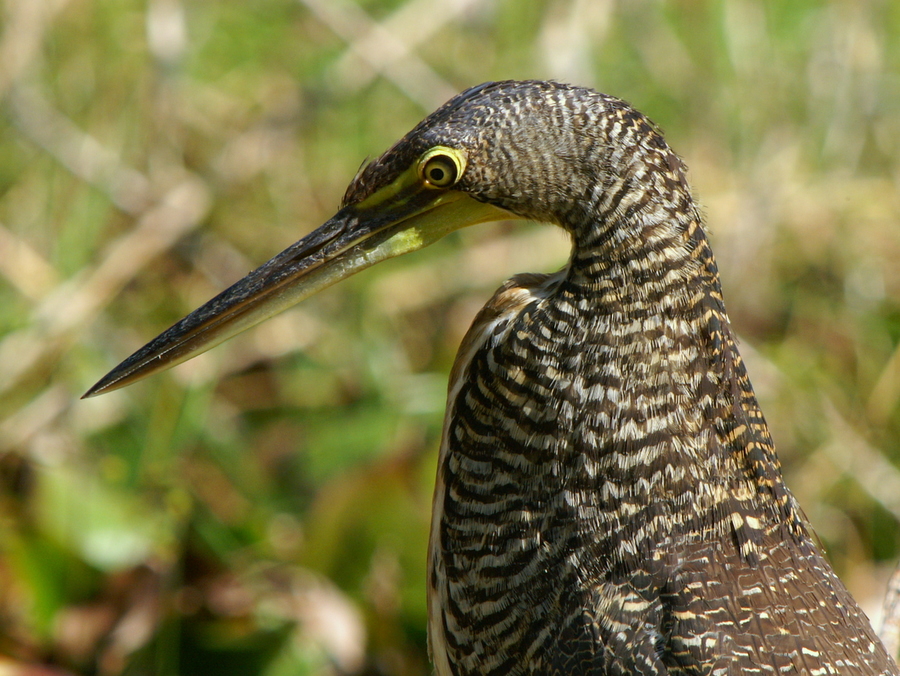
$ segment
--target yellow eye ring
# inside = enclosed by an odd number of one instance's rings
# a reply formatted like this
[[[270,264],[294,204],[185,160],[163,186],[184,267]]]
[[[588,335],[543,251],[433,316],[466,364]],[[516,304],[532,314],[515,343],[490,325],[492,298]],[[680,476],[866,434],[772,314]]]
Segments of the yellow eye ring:
[[[465,158],[458,150],[440,146],[428,150],[420,159],[418,167],[420,179],[429,187],[438,188],[449,188],[459,180],[465,167]]]

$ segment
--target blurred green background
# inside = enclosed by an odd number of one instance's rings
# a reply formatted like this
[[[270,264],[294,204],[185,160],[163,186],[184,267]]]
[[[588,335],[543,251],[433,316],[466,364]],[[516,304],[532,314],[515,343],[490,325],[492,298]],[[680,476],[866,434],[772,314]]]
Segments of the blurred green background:
[[[255,0],[4,0],[0,51],[0,674],[378,674],[404,676],[430,673],[425,646],[425,555],[433,480],[449,366],[470,319],[498,285],[515,272],[557,270],[568,257],[566,237],[546,225],[500,223],[463,230],[425,251],[369,270],[180,368],[125,390],[84,402],[77,397],[111,367],[169,324],[331,216],[360,162],[381,152],[451,94],[490,78],[551,78],[588,85],[629,100],[658,123],[686,162],[707,218],[733,322],[793,489],[843,578],[874,619],[900,548],[900,4],[891,0],[670,0]]]

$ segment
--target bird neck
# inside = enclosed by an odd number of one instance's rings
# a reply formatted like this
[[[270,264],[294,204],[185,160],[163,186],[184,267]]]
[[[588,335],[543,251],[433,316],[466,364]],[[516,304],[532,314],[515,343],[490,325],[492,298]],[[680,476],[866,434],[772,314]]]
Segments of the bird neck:
[[[588,288],[601,289],[605,286],[620,289],[622,298],[645,300],[665,287],[667,292],[677,294],[678,288],[701,273],[703,259],[713,260],[700,225],[699,211],[693,199],[684,164],[656,132],[648,127],[621,156],[606,158],[600,163],[615,166],[615,170],[595,171],[594,183],[582,186],[589,196],[575,203],[585,205],[579,210],[566,213],[561,224],[573,237],[574,245],[570,271],[570,280]],[[712,270],[713,282],[718,285],[717,272]],[[665,298],[657,298],[655,308]],[[705,249],[703,257],[695,255]]]
[[[580,289],[608,312],[634,317],[642,317],[661,312],[668,316],[692,312],[698,301],[698,296],[710,291],[721,297],[717,269],[696,209],[689,196],[675,209],[670,201],[656,203],[643,195],[643,207],[620,213],[596,216],[570,229],[573,234],[574,244],[567,277],[570,284]],[[715,308],[724,316],[724,306]]]
[[[646,468],[625,456],[643,453],[647,442],[665,433],[679,452],[665,454],[667,464],[684,468],[689,486],[669,478],[661,481],[672,484],[664,492],[685,495],[698,491],[698,505],[708,498],[707,508],[718,513],[722,499],[750,514],[768,513],[771,523],[788,523],[800,529],[794,504],[782,481],[779,462],[732,333],[722,297],[716,264],[692,202],[677,211],[653,207],[616,219],[597,220],[575,232],[575,245],[570,265],[557,293],[567,297],[562,305],[577,308],[585,323],[579,340],[583,350],[600,356],[589,368],[612,374],[607,394],[610,420],[627,420],[640,412],[633,425],[610,425],[593,446],[617,449],[615,466],[628,466],[639,475]]]

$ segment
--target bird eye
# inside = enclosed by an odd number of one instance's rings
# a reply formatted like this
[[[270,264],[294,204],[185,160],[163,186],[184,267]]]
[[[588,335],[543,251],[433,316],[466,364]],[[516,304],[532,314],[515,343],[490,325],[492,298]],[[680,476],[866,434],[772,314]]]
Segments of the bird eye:
[[[448,157],[442,156],[435,156],[426,161],[422,169],[422,176],[425,181],[434,187],[445,188],[456,182],[456,166]]]
[[[464,167],[463,160],[453,149],[437,147],[429,151],[420,159],[419,168],[419,176],[428,186],[438,188],[447,188],[456,183],[460,176]]]

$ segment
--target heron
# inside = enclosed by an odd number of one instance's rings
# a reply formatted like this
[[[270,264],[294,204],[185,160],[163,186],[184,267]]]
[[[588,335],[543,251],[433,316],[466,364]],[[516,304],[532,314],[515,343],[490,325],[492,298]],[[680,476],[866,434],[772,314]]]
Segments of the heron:
[[[477,316],[463,341],[451,371],[433,503],[427,579],[429,650],[438,676],[670,674],[900,674],[862,611],[826,560],[798,503],[785,484],[774,445],[745,368],[724,305],[718,271],[682,161],[670,148],[657,127],[625,101],[587,88],[553,82],[504,80],[471,87],[439,108],[353,178],[334,217],[139,349],[91,388],[85,397],[107,392],[184,361],[332,284],[387,259],[420,249],[458,228],[493,220],[526,219],[561,227],[573,246],[567,264],[555,274],[518,274],[503,284]]]

